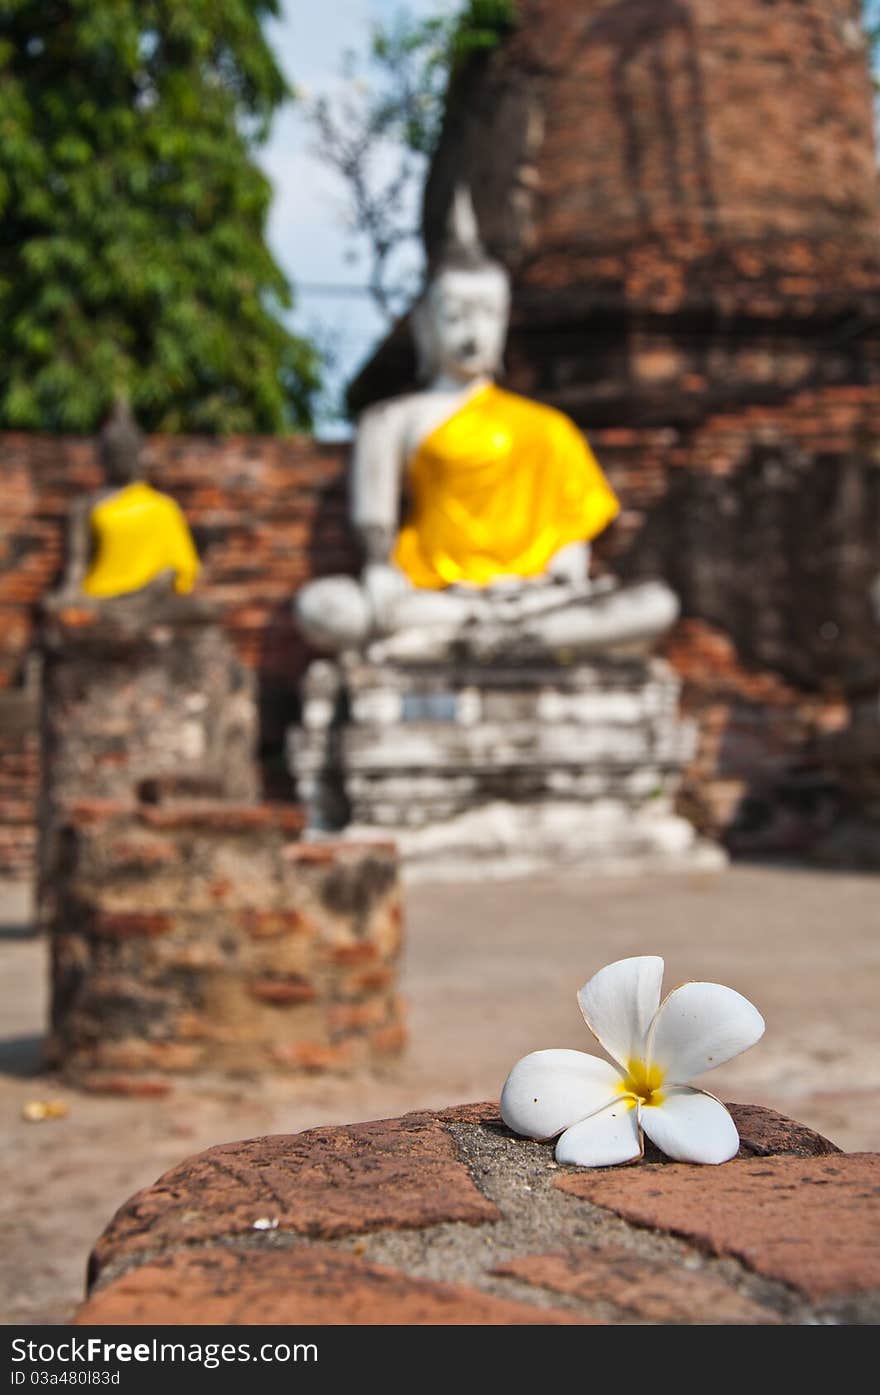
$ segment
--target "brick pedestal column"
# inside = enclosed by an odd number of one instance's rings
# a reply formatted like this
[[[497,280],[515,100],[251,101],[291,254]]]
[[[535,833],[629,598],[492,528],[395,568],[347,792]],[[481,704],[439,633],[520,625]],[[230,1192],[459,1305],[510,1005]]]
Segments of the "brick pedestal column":
[[[256,701],[254,678],[237,659],[218,622],[217,609],[202,601],[147,589],[134,594],[100,602],[85,596],[69,602],[56,597],[47,602],[42,630],[41,769],[38,862],[38,915],[44,927],[54,916],[58,828],[67,807],[81,799],[135,800],[158,781],[201,796],[248,801],[258,798]]]
[[[345,1069],[400,1050],[405,1037],[395,990],[401,923],[395,847],[300,843],[304,815],[295,805],[257,803],[256,714],[253,684],[205,603],[146,591],[114,601],[50,606],[44,632],[41,918],[52,939],[52,996],[47,1061],[70,1081],[87,1088],[138,1093],[164,1092],[173,1074],[212,1071],[240,1073]]]
[[[100,1091],[162,1093],[174,1074],[218,1070],[239,1075],[345,1069],[400,1051],[405,1039],[400,1002],[395,990],[402,921],[394,847],[300,843],[302,814],[295,806],[210,803],[129,806],[95,801],[73,805],[59,829],[59,854],[51,923],[52,1003],[48,1059],[72,1083]]]

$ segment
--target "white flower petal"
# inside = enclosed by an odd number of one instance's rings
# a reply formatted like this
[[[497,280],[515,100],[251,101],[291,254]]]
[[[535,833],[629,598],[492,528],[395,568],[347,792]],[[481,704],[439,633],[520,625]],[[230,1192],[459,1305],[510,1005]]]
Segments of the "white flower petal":
[[[659,1066],[670,1083],[685,1083],[692,1078],[721,1064],[749,1048],[762,1036],[766,1024],[754,1005],[736,991],[719,984],[692,982],[673,990],[660,1007],[648,1035],[647,1058],[650,1064]]]
[[[578,1002],[588,1027],[613,1058],[626,1069],[630,1060],[644,1058],[647,1033],[658,1008],[664,966],[662,958],[654,956],[639,956],[618,961],[601,969],[578,993]]]
[[[636,1097],[620,1095],[615,1101],[566,1130],[556,1144],[555,1157],[559,1163],[587,1167],[609,1166],[634,1160],[642,1156],[643,1148]]]
[[[727,1161],[738,1152],[739,1136],[733,1120],[724,1105],[711,1094],[687,1087],[674,1087],[659,1106],[642,1105],[641,1124],[648,1137],[669,1157],[675,1160],[694,1163],[717,1164]]]
[[[621,1074],[606,1061],[582,1052],[566,1049],[548,1049],[534,1052],[521,1059],[508,1075],[501,1094],[501,1114],[504,1121],[516,1133],[539,1139],[551,1138],[606,1104],[620,1088]]]

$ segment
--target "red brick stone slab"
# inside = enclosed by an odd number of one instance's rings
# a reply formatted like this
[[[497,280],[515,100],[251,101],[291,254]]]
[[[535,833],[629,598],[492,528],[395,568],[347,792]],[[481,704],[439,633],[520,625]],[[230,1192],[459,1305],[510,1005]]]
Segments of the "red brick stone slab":
[[[139,1254],[152,1253],[262,1229],[256,1222],[267,1221],[275,1228],[322,1239],[385,1228],[425,1227],[445,1221],[476,1223],[498,1220],[500,1213],[475,1187],[443,1122],[431,1113],[416,1113],[397,1119],[340,1127],[322,1127],[291,1136],[280,1135],[227,1144],[189,1159],[123,1205],[97,1244],[89,1263],[93,1282],[109,1265]],[[469,1111],[451,1112],[454,1117],[469,1118]]]
[[[715,1275],[683,1269],[611,1246],[602,1246],[565,1252],[525,1256],[511,1260],[493,1270],[495,1274],[519,1279],[529,1284],[588,1302],[608,1302],[630,1317],[656,1323],[775,1324],[779,1318],[740,1293]]]
[[[712,1253],[737,1257],[758,1273],[789,1284],[813,1301],[880,1288],[880,1154],[842,1154],[831,1157],[804,1158],[781,1156],[732,1161],[719,1167],[694,1167],[680,1164],[644,1165],[612,1171],[575,1171],[555,1179],[554,1186],[567,1193],[610,1209],[629,1222],[678,1234]]]
[[[727,1107],[735,1122],[740,1138],[738,1157],[762,1157],[777,1154],[805,1157],[840,1154],[841,1148],[814,1130],[772,1109],[748,1104],[728,1103]]]
[[[572,1313],[499,1299],[467,1286],[411,1278],[391,1268],[372,1264],[351,1254],[318,1244],[289,1249],[235,1250],[213,1246],[148,1263],[113,1282],[90,1298],[78,1312],[73,1322],[80,1325],[200,1324],[439,1325],[589,1324],[589,1320]]]

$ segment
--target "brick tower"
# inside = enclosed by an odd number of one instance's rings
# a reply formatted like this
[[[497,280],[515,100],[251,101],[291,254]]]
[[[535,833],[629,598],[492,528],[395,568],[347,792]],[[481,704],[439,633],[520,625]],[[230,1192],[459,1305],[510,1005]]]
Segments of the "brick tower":
[[[880,210],[869,76],[857,0],[746,0],[729,7],[712,0],[523,0],[520,27],[507,45],[462,76],[426,192],[426,240],[432,250],[457,177],[470,183],[487,242],[514,271],[517,316],[508,354],[511,386],[548,398],[587,425],[688,422],[740,402],[776,401],[800,387],[875,381],[880,374]]]
[[[687,422],[739,402],[776,401],[800,387],[876,381],[880,373],[880,192],[873,138],[871,88],[857,0],[744,0],[736,6],[693,0],[520,0],[520,24],[506,44],[470,64],[453,86],[445,126],[426,189],[424,233],[430,257],[441,237],[454,183],[464,180],[472,190],[484,240],[512,271],[515,284],[514,322],[508,349],[509,385],[554,402],[587,426]],[[354,390],[358,402],[395,390],[411,369],[400,335],[366,368]]]

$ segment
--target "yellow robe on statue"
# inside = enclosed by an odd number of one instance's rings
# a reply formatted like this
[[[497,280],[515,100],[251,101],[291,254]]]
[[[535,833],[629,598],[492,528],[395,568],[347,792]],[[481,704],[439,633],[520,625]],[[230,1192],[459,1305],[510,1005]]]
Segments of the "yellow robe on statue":
[[[185,593],[192,589],[199,570],[199,560],[188,526],[181,510],[174,500],[140,481],[125,487],[98,503],[91,512],[90,519],[93,541],[93,559],[83,582],[83,590],[89,595],[106,598],[134,592],[146,586],[162,572],[170,569],[175,572],[175,591]]]
[[[392,560],[418,588],[439,589],[455,583],[485,585],[501,577],[543,575],[552,557],[566,544],[592,539],[619,513],[619,503],[580,431],[568,417],[558,411],[490,384],[476,392],[458,411],[423,440],[408,464],[409,515],[399,534]]]

